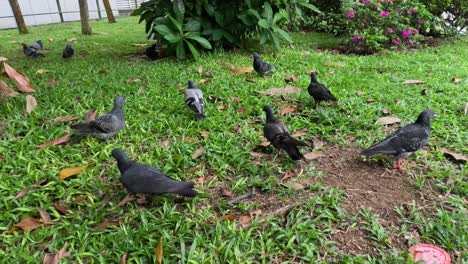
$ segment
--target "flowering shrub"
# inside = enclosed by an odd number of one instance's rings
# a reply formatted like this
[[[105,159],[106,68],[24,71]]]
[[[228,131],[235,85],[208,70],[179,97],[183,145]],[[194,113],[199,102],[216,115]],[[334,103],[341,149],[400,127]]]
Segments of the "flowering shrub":
[[[421,37],[420,33],[426,33],[430,30],[433,17],[426,9],[424,5],[415,0],[362,0],[359,2],[353,2],[345,12],[344,17],[347,21],[347,31],[350,36],[350,44],[355,50],[369,52],[376,51],[385,48],[412,47],[416,45]]]

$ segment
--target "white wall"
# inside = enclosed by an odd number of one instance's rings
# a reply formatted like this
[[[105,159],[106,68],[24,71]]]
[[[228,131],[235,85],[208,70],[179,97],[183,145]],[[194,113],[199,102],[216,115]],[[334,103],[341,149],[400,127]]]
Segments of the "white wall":
[[[18,0],[18,2],[22,11],[26,25],[30,26],[55,23],[60,23],[60,17],[58,13],[57,0]],[[0,0],[0,29],[17,28],[16,23],[8,0]],[[80,20],[78,0],[59,0],[63,14],[64,22],[72,21],[76,21]],[[89,15],[90,19],[98,19],[99,17],[96,0],[88,0]],[[119,16],[116,0],[109,0],[114,16]],[[102,19],[107,17],[102,0],[98,0]],[[42,13],[56,13],[58,14],[45,14],[39,15]]]

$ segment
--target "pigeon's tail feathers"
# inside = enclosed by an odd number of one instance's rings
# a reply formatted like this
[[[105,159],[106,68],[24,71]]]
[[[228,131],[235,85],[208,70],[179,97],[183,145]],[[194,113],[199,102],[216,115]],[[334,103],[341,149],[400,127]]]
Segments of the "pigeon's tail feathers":
[[[379,143],[368,148],[361,152],[360,154],[365,156],[368,157],[381,154],[392,155],[393,153],[393,155],[397,154],[397,151],[386,141],[382,141],[384,142]]]
[[[185,188],[177,191],[175,193],[181,196],[188,197],[194,197],[199,194],[198,193],[196,190],[192,189],[194,187],[187,187],[189,188]]]
[[[206,116],[202,113],[196,113],[195,116],[196,119],[199,120],[206,118]]]
[[[95,132],[92,128],[88,123],[80,123],[71,125],[70,124],[70,128],[73,129],[76,135],[83,135]]]
[[[296,146],[308,146],[308,144],[306,142],[302,141],[296,139],[291,136],[290,136],[283,142],[287,145]]]
[[[329,100],[332,101],[337,101],[337,98],[335,96],[330,93],[330,97]]]
[[[300,152],[296,145],[288,145],[285,149],[285,150],[288,154],[293,160],[299,160],[303,159],[303,156]]]

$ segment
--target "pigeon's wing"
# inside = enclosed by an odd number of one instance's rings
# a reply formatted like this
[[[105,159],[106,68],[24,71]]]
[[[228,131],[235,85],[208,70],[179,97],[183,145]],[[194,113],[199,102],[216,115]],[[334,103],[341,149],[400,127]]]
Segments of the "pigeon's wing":
[[[403,152],[413,152],[427,145],[430,133],[430,130],[424,127],[417,124],[411,124],[400,129],[396,132],[394,136],[390,139],[390,143],[395,146],[396,149]]]
[[[271,141],[274,139],[279,135],[287,134],[289,133],[284,123],[283,123],[279,121],[275,122],[267,122],[264,127],[264,136],[268,139],[266,140]]]
[[[189,107],[192,111],[202,114],[203,112],[203,104],[204,104],[202,91],[198,89],[187,89],[185,93],[185,102]]]
[[[128,169],[122,176],[120,179],[125,186],[129,192],[136,193],[166,193],[177,192],[184,189],[193,187],[193,184],[174,180],[168,177],[159,171],[149,166],[141,164],[135,164]]]
[[[112,114],[108,114],[100,116],[99,116],[93,121],[92,122],[96,129],[105,133],[112,132],[118,130],[119,121],[117,116],[116,116]]]

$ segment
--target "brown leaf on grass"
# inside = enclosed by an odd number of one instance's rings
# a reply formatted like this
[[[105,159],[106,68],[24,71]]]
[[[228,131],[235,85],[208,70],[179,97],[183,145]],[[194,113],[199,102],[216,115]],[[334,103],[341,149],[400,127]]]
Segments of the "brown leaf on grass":
[[[202,137],[206,139],[207,137],[208,139],[209,133],[208,132],[203,130],[204,131],[201,131],[199,132]]]
[[[419,84],[423,84],[424,82],[425,81],[417,80],[406,80],[402,82],[402,84],[407,85]]]
[[[197,185],[199,185],[203,186],[208,180],[208,179],[207,177],[203,175],[204,176],[199,177],[196,181]]]
[[[313,149],[315,150],[319,149],[323,147],[325,143],[322,140],[318,139],[314,139],[313,142]]]
[[[59,83],[60,81],[58,80],[52,79],[47,82],[47,86],[50,88]]]
[[[84,116],[85,121],[88,122],[95,120],[97,114],[96,109],[92,109],[88,111]]]
[[[299,130],[292,134],[292,137],[296,138],[304,136],[306,134],[307,128],[306,128]]]
[[[229,99],[236,103],[239,103],[243,100],[239,98],[240,97],[229,96]]]
[[[468,157],[465,156],[465,155],[449,151],[449,150],[444,147],[441,147],[440,150],[444,155],[445,156],[453,160],[454,161],[464,163],[468,161]]]
[[[22,190],[16,194],[15,199],[19,199],[25,196],[26,196],[29,191],[29,189],[24,189]]]
[[[227,197],[233,197],[234,194],[229,190],[227,189],[222,189],[222,196]]]
[[[81,195],[77,196],[75,199],[74,197],[73,203],[77,204],[85,201],[88,200],[88,196],[86,195]]]
[[[70,135],[68,134],[65,135],[61,137],[47,142],[36,146],[40,148],[45,148],[51,146],[53,146],[65,143],[70,139]]]
[[[138,204],[143,205],[147,204],[150,202],[147,199],[147,195],[143,193],[138,193],[140,194],[136,194],[137,198],[136,200]]]
[[[346,65],[342,63],[330,62],[325,62],[324,64],[325,66],[334,67],[343,67]]]
[[[389,109],[385,108],[382,110],[382,113],[385,115],[390,115],[391,113]]]
[[[53,207],[63,215],[67,215],[68,214],[68,210],[61,204],[57,203],[55,203],[54,202]]]
[[[220,105],[216,108],[219,110],[226,110],[227,108],[227,106],[225,105]]]
[[[287,114],[288,113],[292,113],[296,111],[297,107],[296,105],[289,105],[287,106],[280,111],[280,115],[283,116]]]
[[[37,101],[36,101],[35,97],[31,96],[32,95],[27,95],[26,98],[26,111],[29,115],[35,109],[37,105]]]
[[[282,217],[286,217],[289,212],[295,207],[299,205],[299,203],[293,203],[295,204],[290,204],[280,208],[269,214],[264,217],[257,222],[261,223],[267,221],[268,221],[270,217],[278,216]]]
[[[288,179],[296,176],[297,175],[295,171],[293,170],[289,170],[287,171],[286,171],[282,178],[281,177],[280,181],[284,181]]]
[[[70,252],[65,251],[68,247],[68,242],[66,242],[62,248],[56,253],[46,253],[44,257],[43,264],[59,264],[61,259],[67,257],[71,256]]]
[[[297,80],[297,76],[294,74],[291,75],[284,78],[286,79],[284,79],[286,83],[296,82]]]
[[[218,221],[232,221],[236,219],[237,218],[237,214],[226,214],[228,215],[224,215],[218,219],[220,220]]]
[[[237,113],[244,113],[246,111],[246,107],[240,107],[235,110]]]
[[[131,77],[127,79],[127,83],[134,83],[142,81],[140,80],[142,79],[138,78]]]
[[[49,43],[54,41],[54,39],[53,38],[49,38],[47,39]]]
[[[85,168],[86,167],[82,166],[80,167],[66,168],[61,170],[59,174],[59,178],[62,180],[66,179],[67,178],[78,174],[82,172]]]
[[[210,79],[202,79],[198,82],[201,84],[204,84],[212,80]]]
[[[365,94],[365,92],[363,91],[356,91],[356,95],[359,96],[361,96]]]
[[[238,220],[240,225],[243,227],[245,227],[249,225],[252,220],[251,216],[249,215],[244,215],[240,216]]]
[[[13,68],[9,65],[3,61],[4,69],[9,78],[13,80],[15,83],[18,89],[23,92],[36,92],[34,87],[30,82],[27,77],[18,72]]]
[[[9,60],[5,57],[0,56],[0,63],[7,61]],[[16,44],[16,41],[15,42]]]
[[[46,211],[42,209],[38,209],[41,217],[42,221],[47,222],[51,222],[52,220],[50,214]]]
[[[281,183],[279,184],[290,189],[297,190],[302,190],[306,188],[307,187],[302,184],[298,182],[292,181],[290,181],[286,183]]]
[[[259,147],[267,147],[271,145],[271,142],[267,141],[263,142],[257,145]]]
[[[331,70],[329,70],[328,73],[330,75],[334,75],[335,73],[335,71]]]
[[[200,157],[205,153],[205,148],[203,147],[201,147],[195,151],[192,155],[192,159],[196,159]]]
[[[118,207],[120,207],[132,201],[136,200],[136,197],[132,196],[134,195],[127,194],[117,206]]]
[[[48,72],[49,72],[49,70],[43,69],[38,69],[36,72],[36,74],[42,74]]]
[[[52,120],[54,122],[67,122],[77,120],[81,117],[75,116],[67,115],[69,116],[61,116],[57,117]]]
[[[182,91],[186,89],[184,86],[178,86],[178,90]]]
[[[105,219],[105,220],[94,227],[90,229],[93,231],[105,229],[109,226],[112,225],[119,225],[120,222],[119,219]]]
[[[163,242],[162,237],[161,237],[155,249],[155,255],[156,261],[160,264],[162,263],[163,255]]]
[[[454,77],[454,78],[451,79],[451,82],[456,83],[458,83],[462,81],[464,79]]]
[[[311,160],[317,159],[322,157],[326,157],[327,155],[321,152],[308,152],[303,155],[305,159],[310,161]]]
[[[223,98],[210,95],[208,97],[208,101],[212,103],[215,103],[219,101],[223,101]]]
[[[385,117],[379,118],[375,123],[375,124],[380,125],[388,125],[396,123],[400,123],[402,121],[398,118],[393,116],[387,116]]]
[[[127,255],[125,252],[121,257],[119,264],[126,264],[127,262]]]
[[[266,154],[257,152],[251,152],[249,153],[252,157],[259,158],[267,156]]]
[[[297,102],[298,100],[294,98],[289,97],[282,95],[281,94],[281,98],[283,101],[292,102]]]
[[[15,91],[2,80],[0,80],[0,97],[14,97],[18,95],[20,94]]]
[[[371,98],[370,98],[369,99],[368,98],[366,102],[368,103],[372,103],[377,101],[376,100]]]
[[[297,93],[301,91],[301,89],[296,87],[288,86],[284,88],[271,88],[267,90],[260,91],[256,91],[259,93],[263,95],[269,96],[273,95],[290,94]]]
[[[395,99],[395,101],[394,101],[396,105],[400,104],[401,100],[402,99]]]
[[[13,227],[9,229],[10,233],[12,231],[20,230],[20,229],[24,231],[31,231],[45,225],[52,225],[57,223],[51,222],[46,222],[38,219],[32,218],[31,217],[22,220],[18,223],[13,226]]]
[[[203,72],[203,68],[201,65],[198,69],[198,73],[201,75]]]
[[[241,67],[237,68],[231,69],[231,72],[235,75],[237,75],[249,73],[253,71],[253,67]]]

